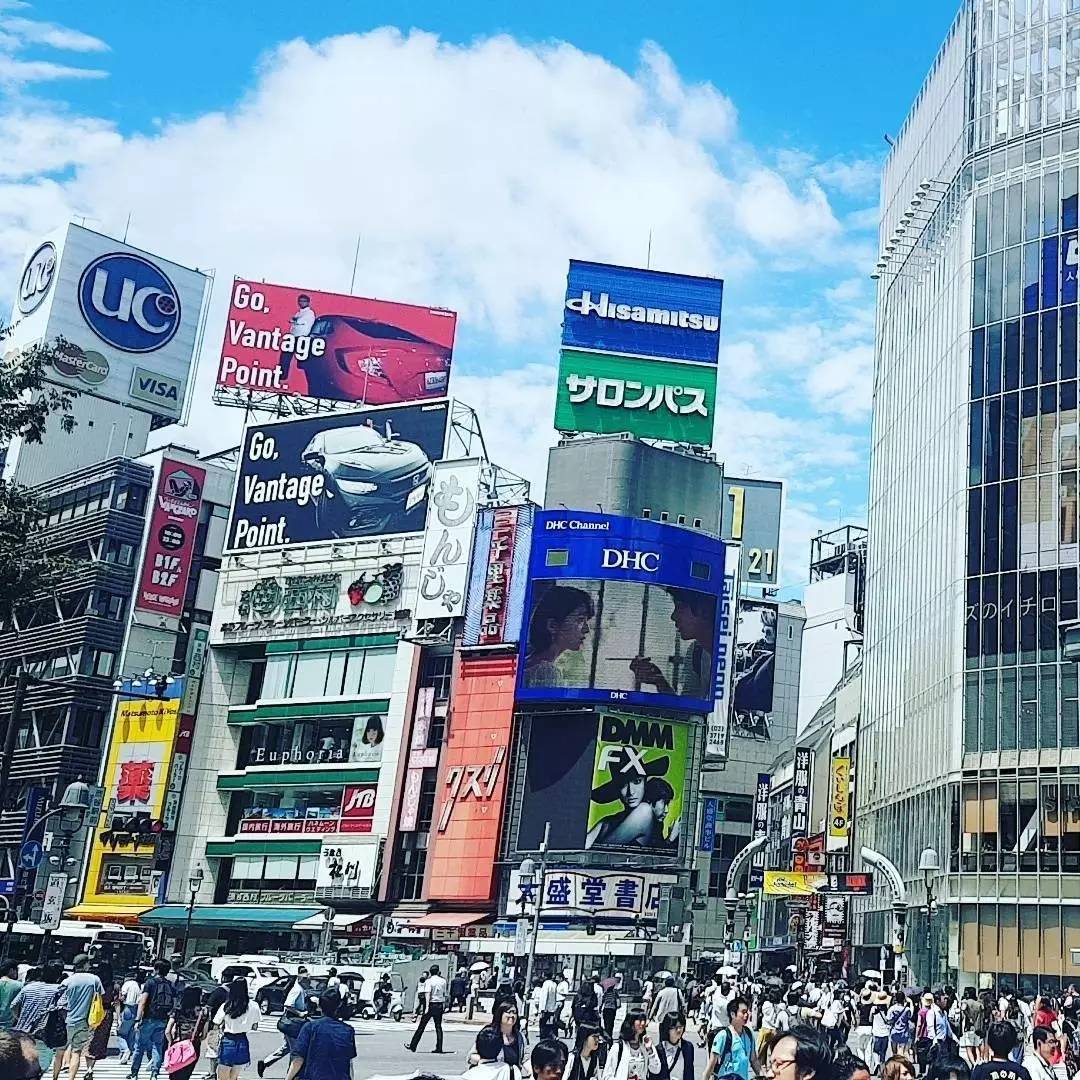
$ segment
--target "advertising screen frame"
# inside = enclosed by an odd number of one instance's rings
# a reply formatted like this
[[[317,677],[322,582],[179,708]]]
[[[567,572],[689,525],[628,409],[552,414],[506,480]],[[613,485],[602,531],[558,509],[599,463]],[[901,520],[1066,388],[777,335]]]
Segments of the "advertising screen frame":
[[[359,411],[331,412],[247,425],[244,430],[223,551],[229,554],[279,549],[324,541],[366,539],[423,532],[434,467],[444,457],[451,423],[451,400],[446,398],[433,402],[416,402]],[[334,534],[330,525],[318,528],[315,507],[321,493],[326,490],[331,466],[324,461],[322,470],[304,469],[300,457],[320,435],[342,428],[392,426],[395,418],[410,417],[407,426],[421,428],[418,418],[424,414],[441,414],[441,433],[432,430],[422,445],[409,438],[395,441],[413,443],[419,452],[410,463],[397,454],[387,467],[403,475],[390,481],[393,485],[411,484],[410,491],[394,492],[394,497],[405,494],[400,513],[408,519],[410,527],[378,529],[361,533]],[[293,503],[288,512],[297,511],[316,519],[316,528],[299,537],[287,530],[289,518],[272,507]],[[293,497],[250,499],[261,492],[248,483],[275,482],[280,475],[283,492],[293,491]],[[289,432],[296,459],[290,472],[281,467],[278,440],[282,432]],[[237,544],[239,523],[246,523],[244,537],[252,525],[259,530],[256,544]],[[351,466],[343,451],[338,451],[332,468],[343,471]],[[407,499],[423,484],[425,495],[410,506]],[[365,493],[352,496],[361,510]],[[268,520],[276,513],[280,513],[277,523]],[[349,476],[347,483],[356,484],[358,478]],[[298,482],[290,487],[284,485],[293,479]],[[275,440],[268,448],[267,438]],[[259,511],[259,504],[270,509]]]
[[[716,643],[721,637],[721,591],[725,572],[726,548],[722,541],[694,531],[659,522],[597,513],[546,510],[536,514],[524,611],[523,641],[517,693],[519,702],[588,702],[617,707],[621,705],[704,714],[712,710],[717,688]],[[600,687],[594,682],[604,631],[587,625],[576,651],[580,651],[591,635],[590,686],[529,685],[530,657],[541,657],[534,634],[534,622],[544,595],[562,583],[578,582],[561,586],[582,591],[581,584],[615,582],[651,586],[656,592],[667,592],[668,602],[676,603],[669,590],[691,591],[715,598],[710,655],[702,645],[698,656],[708,656],[708,673],[698,673],[706,691],[701,697],[664,691],[658,684],[655,693],[633,687],[636,677],[629,664],[642,654],[626,657],[627,682],[622,686]],[[664,612],[662,620],[673,619],[674,610]],[[536,658],[532,669],[535,676],[538,664],[547,662]],[[643,613],[641,629],[644,633],[647,615]],[[549,664],[557,672],[558,657]],[[621,664],[624,657],[607,659]],[[692,645],[688,645],[687,656],[693,655]]]

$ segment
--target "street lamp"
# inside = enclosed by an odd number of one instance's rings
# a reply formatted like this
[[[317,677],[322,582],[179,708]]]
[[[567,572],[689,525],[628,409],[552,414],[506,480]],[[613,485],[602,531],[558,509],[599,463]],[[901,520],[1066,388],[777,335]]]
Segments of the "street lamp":
[[[537,883],[535,876],[537,869],[534,860],[528,857],[524,858],[519,867],[519,885],[524,895],[527,890],[533,889],[534,906],[526,970],[524,1002],[526,1027],[528,1023],[532,995],[531,988],[544,886],[546,874],[546,861],[550,835],[550,822],[546,822],[543,840],[540,847],[539,879]]]
[[[932,939],[932,921],[936,908],[934,888],[934,878],[941,868],[938,854],[934,848],[927,846],[920,855],[918,869],[923,876],[926,890],[927,904],[927,919],[925,940],[927,955],[928,972],[931,976],[931,982],[934,973]]]
[[[201,889],[204,878],[204,873],[201,866],[196,866],[189,876],[188,887],[190,898],[187,910],[185,929],[181,951],[181,958],[186,962],[189,939],[194,908],[197,896]]]
[[[50,817],[57,817],[57,840],[59,848],[56,856],[50,856],[50,861],[58,864],[60,880],[60,913],[62,917],[69,882],[66,870],[68,852],[75,835],[83,828],[91,801],[91,791],[89,786],[80,780],[76,780],[67,786],[56,810],[40,819],[37,825],[41,825]],[[44,927],[39,956],[39,964],[46,962],[52,931],[52,927]]]

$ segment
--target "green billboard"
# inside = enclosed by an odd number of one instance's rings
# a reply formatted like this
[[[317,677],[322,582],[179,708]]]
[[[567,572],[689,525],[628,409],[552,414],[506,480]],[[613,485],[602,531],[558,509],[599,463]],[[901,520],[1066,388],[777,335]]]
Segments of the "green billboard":
[[[554,427],[560,431],[605,434],[627,432],[640,437],[707,446],[712,445],[717,371],[714,365],[568,350],[561,351]]]

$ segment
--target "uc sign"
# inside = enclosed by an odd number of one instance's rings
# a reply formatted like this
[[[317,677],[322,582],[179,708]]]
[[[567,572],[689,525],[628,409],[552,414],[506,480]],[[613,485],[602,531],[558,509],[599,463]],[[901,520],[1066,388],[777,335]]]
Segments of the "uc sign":
[[[166,345],[177,332],[181,319],[180,299],[175,286],[160,268],[151,261],[130,253],[115,252],[97,257],[83,270],[78,289],[79,306],[85,320],[96,335],[108,344],[122,351],[134,353],[152,352]]]

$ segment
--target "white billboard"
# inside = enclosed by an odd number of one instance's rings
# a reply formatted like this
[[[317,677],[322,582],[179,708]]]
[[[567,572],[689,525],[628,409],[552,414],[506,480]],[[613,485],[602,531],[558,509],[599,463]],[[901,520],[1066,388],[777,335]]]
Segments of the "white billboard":
[[[349,842],[323,841],[317,874],[316,893],[326,897],[335,895],[345,898],[357,896],[370,896],[374,885],[379,846],[377,839],[367,842]]]
[[[18,350],[62,337],[75,351],[56,362],[47,371],[48,380],[149,413],[177,419],[181,417],[199,335],[208,283],[206,275],[71,223],[31,249],[22,271],[11,319],[13,328],[6,351]]]
[[[482,466],[478,458],[436,462],[433,472],[428,502],[425,536],[416,609],[416,619],[458,617],[464,614],[470,561],[476,522]]]

